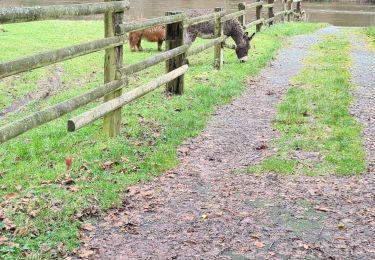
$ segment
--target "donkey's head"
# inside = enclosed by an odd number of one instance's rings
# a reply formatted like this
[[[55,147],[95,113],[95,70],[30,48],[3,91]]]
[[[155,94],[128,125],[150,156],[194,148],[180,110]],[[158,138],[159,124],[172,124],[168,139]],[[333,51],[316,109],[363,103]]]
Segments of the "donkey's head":
[[[250,48],[250,42],[254,36],[255,34],[254,32],[250,37],[247,32],[244,33],[242,41],[238,44],[237,45],[235,50],[236,52],[236,54],[241,63],[246,62],[248,58],[248,52]]]

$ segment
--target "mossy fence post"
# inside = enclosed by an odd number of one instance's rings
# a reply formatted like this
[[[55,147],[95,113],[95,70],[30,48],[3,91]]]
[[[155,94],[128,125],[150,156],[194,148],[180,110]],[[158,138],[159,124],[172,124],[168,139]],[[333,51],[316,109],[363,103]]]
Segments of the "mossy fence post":
[[[284,15],[282,17],[284,23],[287,19],[287,12],[286,14],[287,10],[287,0],[282,0]]]
[[[295,10],[299,18],[300,18],[301,12],[301,3],[299,0],[296,4],[296,10]]]
[[[121,68],[123,63],[123,45],[121,45],[116,47],[105,49],[104,76],[104,84],[119,79],[115,77],[117,69]],[[121,120],[121,108],[120,108],[108,114],[104,118],[103,127],[103,131],[106,136],[112,137],[116,136],[120,134]],[[106,12],[104,15],[105,37],[112,37],[117,35],[116,30],[117,25],[121,25],[123,21],[123,17],[124,11],[120,12]],[[104,96],[104,102],[106,102],[117,97],[121,96],[122,90],[120,89]],[[118,1],[116,0],[105,0],[105,2]]]
[[[292,21],[291,20],[292,14],[291,10],[292,12],[292,6],[293,0],[287,0],[287,4],[288,16],[288,22]]]
[[[256,20],[257,20],[261,19],[262,9],[262,5],[260,5],[256,7]],[[264,23],[258,23],[256,26],[256,32],[260,32],[261,30],[262,24]],[[261,2],[261,0],[256,0],[257,2]]]
[[[246,22],[246,18],[245,20],[246,15],[245,14],[240,16],[239,15],[238,19],[241,25],[244,26],[245,26]],[[241,11],[246,9],[246,3],[239,3],[238,6],[238,10]]]
[[[184,45],[184,31],[183,20],[173,23],[167,24],[166,29],[166,42],[165,40],[166,51],[171,50],[180,46]],[[184,88],[184,75],[182,75],[167,83],[166,86],[167,93],[178,95],[182,95]],[[185,52],[177,56],[166,61],[166,74],[180,67],[184,64],[186,56],[186,52]],[[166,16],[179,14],[182,12],[166,12]]]
[[[223,46],[224,44],[222,41],[214,46],[214,68],[220,70],[223,68],[223,54],[224,50]],[[221,22],[221,18],[219,15],[215,20],[215,27],[214,34],[215,38],[222,37],[223,35],[223,23]],[[222,12],[224,9],[222,7],[218,7],[213,10],[216,12]]]
[[[274,0],[268,0],[268,4],[270,5],[268,8],[268,19],[273,18],[274,16],[274,9],[273,4],[274,6]],[[272,20],[269,22],[269,26],[272,26],[274,22]]]

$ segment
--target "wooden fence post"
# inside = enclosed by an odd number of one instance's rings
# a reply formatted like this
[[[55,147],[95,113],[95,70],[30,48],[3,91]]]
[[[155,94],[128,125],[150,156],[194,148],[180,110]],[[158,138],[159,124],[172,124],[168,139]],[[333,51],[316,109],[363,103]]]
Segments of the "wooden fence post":
[[[243,15],[238,17],[238,19],[241,25],[244,26],[245,26],[246,22],[245,19],[246,15],[245,14]],[[246,3],[239,3],[238,5],[238,9],[239,11],[247,9],[246,8]]]
[[[289,22],[291,21],[292,13],[289,12],[292,11],[292,5],[293,1],[291,0],[286,0],[287,2],[287,9],[289,13],[288,14],[288,22]]]
[[[274,17],[274,13],[273,8],[274,10],[273,6],[269,6],[271,7],[268,7],[268,18],[272,18]],[[274,4],[274,0],[268,0],[268,4]],[[271,26],[275,23],[272,21],[271,21],[269,22],[269,26]]]
[[[301,2],[300,1],[296,3],[296,12],[298,16],[298,20],[300,20],[301,16]]]
[[[184,44],[184,34],[183,21],[175,22],[176,23],[167,24],[166,29],[166,42],[165,40],[166,51],[173,49],[180,46]],[[176,95],[180,95],[183,93],[184,85],[184,75],[182,75],[177,78],[167,83],[166,86],[167,93],[175,94]],[[166,74],[180,67],[184,64],[186,53],[177,56],[166,61]],[[165,16],[176,15],[182,12],[166,12]]]
[[[117,79],[116,74],[117,69],[121,68],[123,63],[123,45],[117,47],[111,48],[105,50],[104,75],[104,83],[107,83]],[[121,108],[119,108],[104,117],[103,127],[103,131],[106,136],[113,137],[119,135],[120,131],[121,123]],[[116,26],[122,24],[123,20],[123,12],[106,12],[104,15],[105,33],[105,37],[112,37],[116,35]],[[122,91],[121,89],[104,96],[104,102],[108,101],[121,95]],[[105,2],[116,1],[118,0],[105,0]]]
[[[221,43],[216,44],[214,48],[214,65],[215,69],[221,70],[223,66],[223,42],[219,42]],[[217,17],[215,21],[215,31],[214,29],[215,38],[224,36],[223,35],[223,24],[221,21],[221,17]],[[219,7],[214,9],[215,12],[219,12],[223,11],[223,7]]]
[[[258,6],[256,8],[256,18],[257,20],[261,19],[262,7],[262,5]],[[256,26],[256,32],[260,32],[261,30],[261,26],[262,28],[263,23],[258,23]],[[256,0],[256,2],[260,2],[262,0]]]

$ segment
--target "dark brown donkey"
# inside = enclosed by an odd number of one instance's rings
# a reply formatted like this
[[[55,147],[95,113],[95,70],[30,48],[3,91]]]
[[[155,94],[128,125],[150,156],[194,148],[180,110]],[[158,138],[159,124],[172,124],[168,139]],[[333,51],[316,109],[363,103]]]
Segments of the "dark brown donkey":
[[[236,18],[231,20],[225,21],[223,31],[224,35],[232,38],[236,44],[235,49],[237,57],[241,62],[247,61],[248,57],[248,52],[250,48],[250,42],[256,33],[253,33],[250,37],[246,31],[245,33],[243,27]],[[195,41],[196,37],[209,38],[213,38],[215,25],[214,21],[209,21],[194,25],[190,26],[187,30],[187,34],[185,37],[185,42],[189,44]],[[187,17],[195,17],[208,14],[213,11],[207,10],[192,10],[187,12]]]

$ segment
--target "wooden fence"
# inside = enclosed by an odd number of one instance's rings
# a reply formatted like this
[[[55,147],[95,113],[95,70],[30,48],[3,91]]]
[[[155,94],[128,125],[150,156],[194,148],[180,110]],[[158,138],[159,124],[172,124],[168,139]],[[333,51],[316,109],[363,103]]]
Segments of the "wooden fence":
[[[0,9],[0,24],[33,21],[60,18],[64,16],[77,16],[99,14],[104,14],[105,38],[86,43],[49,51],[7,62],[0,63],[0,79],[34,69],[46,66],[105,49],[104,84],[85,93],[34,113],[17,121],[5,125],[0,128],[0,144],[29,130],[58,118],[95,100],[104,97],[104,103],[80,115],[71,118],[68,122],[68,131],[75,131],[88,124],[104,116],[103,130],[106,135],[113,137],[120,133],[121,119],[121,107],[165,84],[168,93],[180,95],[183,93],[184,83],[184,75],[187,71],[189,66],[185,64],[186,57],[194,55],[214,46],[214,67],[220,70],[223,66],[223,53],[224,43],[227,37],[223,33],[223,22],[232,19],[238,19],[245,29],[255,26],[258,33],[264,25],[272,25],[276,20],[289,21],[301,17],[301,0],[282,0],[283,11],[274,12],[275,5],[274,0],[267,0],[267,2],[260,0],[250,4],[240,3],[237,11],[230,13],[224,12],[222,8],[215,8],[213,13],[187,19],[185,13],[167,12],[166,16],[132,23],[123,23],[124,10],[129,9],[129,1],[106,0],[102,3],[62,5],[39,7],[28,7],[4,8]],[[133,64],[123,65],[123,46],[127,40],[126,33],[151,27],[157,25],[166,25],[166,51]],[[208,41],[202,45],[190,47],[184,43],[184,32],[190,26],[212,20],[215,20],[215,38]],[[126,93],[122,93],[124,87],[128,85],[127,79],[130,75],[155,65],[166,61],[166,73],[150,82]],[[246,23],[245,15],[251,11],[256,13],[256,20]],[[267,15],[263,15],[262,9],[267,10]]]

